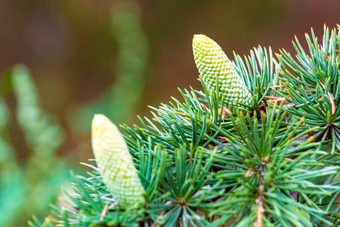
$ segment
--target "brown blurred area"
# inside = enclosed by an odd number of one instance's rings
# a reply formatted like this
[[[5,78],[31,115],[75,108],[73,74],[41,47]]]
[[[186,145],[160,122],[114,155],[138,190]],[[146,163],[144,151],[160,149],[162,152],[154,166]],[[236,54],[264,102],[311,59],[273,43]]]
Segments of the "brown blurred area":
[[[37,85],[43,108],[48,112],[56,114],[67,132],[66,141],[61,153],[85,149],[84,153],[76,156],[84,162],[90,155],[89,132],[75,133],[70,124],[70,115],[80,107],[95,101],[115,83],[118,49],[113,33],[111,13],[118,1],[104,0],[61,0],[57,1],[39,0],[0,0],[0,71],[16,63],[22,63],[28,66]],[[258,45],[272,47],[275,53],[282,48],[294,53],[291,42],[295,34],[302,42],[305,34],[312,26],[317,36],[322,36],[324,24],[333,29],[340,20],[340,0],[258,0],[254,1],[246,0],[207,1],[191,0],[184,1],[176,0],[161,1],[151,0],[140,0],[136,3],[140,8],[142,28],[147,37],[149,49],[148,70],[145,76],[146,83],[140,103],[134,114],[144,115],[148,113],[147,105],[157,106],[161,103],[170,100],[170,96],[179,97],[178,88],[201,88],[197,78],[198,73],[194,64],[191,47],[192,34],[204,33],[219,43],[231,59],[233,51],[241,55],[249,54],[250,49]]]

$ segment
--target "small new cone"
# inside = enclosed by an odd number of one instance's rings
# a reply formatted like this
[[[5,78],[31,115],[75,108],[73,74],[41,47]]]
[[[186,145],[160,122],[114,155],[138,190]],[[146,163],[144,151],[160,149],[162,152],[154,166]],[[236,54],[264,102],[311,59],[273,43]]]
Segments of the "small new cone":
[[[144,195],[145,191],[141,183],[126,144],[123,138],[117,128],[108,118],[100,114],[94,116],[92,123],[92,143],[93,151],[100,173],[107,188],[119,205],[126,208],[134,205],[143,204],[145,201]]]
[[[243,81],[237,73],[233,65],[221,48],[215,41],[204,35],[194,35],[193,42],[193,52],[195,63],[203,81],[211,92],[219,87],[220,96],[224,96],[226,105],[228,109],[234,112],[237,108],[241,107],[250,111],[254,104],[252,96],[245,85]]]

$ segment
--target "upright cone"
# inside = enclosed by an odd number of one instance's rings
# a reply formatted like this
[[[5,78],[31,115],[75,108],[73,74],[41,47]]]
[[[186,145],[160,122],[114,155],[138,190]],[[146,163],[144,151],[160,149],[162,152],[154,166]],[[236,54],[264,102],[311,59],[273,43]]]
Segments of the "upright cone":
[[[246,109],[250,109],[254,106],[254,101],[243,81],[237,73],[233,65],[221,48],[215,41],[204,35],[194,35],[193,42],[193,52],[195,63],[203,81],[209,90],[215,90],[219,86],[220,95],[224,95],[227,108],[233,111],[239,107],[242,107]]]
[[[145,191],[141,183],[126,144],[123,138],[115,125],[107,118],[104,115],[98,114],[94,116],[92,123],[92,145],[94,154],[100,173],[107,188],[111,193],[118,204],[126,208],[137,204],[141,204],[145,202],[144,195]]]

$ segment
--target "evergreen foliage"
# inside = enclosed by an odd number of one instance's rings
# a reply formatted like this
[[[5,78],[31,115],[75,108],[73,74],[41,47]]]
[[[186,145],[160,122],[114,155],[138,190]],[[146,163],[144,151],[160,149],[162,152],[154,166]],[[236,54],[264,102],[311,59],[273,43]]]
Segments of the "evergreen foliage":
[[[339,192],[340,194],[339,138],[340,102],[339,98],[340,80],[340,33],[339,28],[330,31],[326,27],[321,45],[313,33],[310,39],[307,35],[309,54],[304,51],[298,41],[294,42],[298,54],[294,58],[286,51],[282,50],[275,61],[271,50],[260,47],[256,48],[244,59],[235,54],[235,70],[243,81],[254,100],[254,105],[247,109],[239,108],[234,111],[229,111],[225,96],[220,94],[218,76],[215,82],[217,86],[212,88],[202,82],[204,92],[195,90],[180,90],[184,101],[174,100],[168,104],[163,104],[158,108],[153,108],[153,118],[140,118],[140,126],[122,126],[126,133],[124,137],[145,192],[145,204],[127,208],[117,202],[105,185],[97,167],[91,164],[85,164],[91,169],[86,176],[74,176],[73,193],[69,195],[71,208],[55,207],[51,215],[45,219],[44,224],[35,219],[31,226],[52,226],[56,224],[63,226],[255,226],[340,226]]]

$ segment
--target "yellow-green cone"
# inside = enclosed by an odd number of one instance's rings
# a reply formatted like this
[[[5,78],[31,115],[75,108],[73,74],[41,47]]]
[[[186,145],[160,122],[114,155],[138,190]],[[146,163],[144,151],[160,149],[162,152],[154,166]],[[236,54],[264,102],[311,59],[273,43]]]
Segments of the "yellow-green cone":
[[[118,204],[124,207],[129,207],[132,205],[141,204],[145,202],[144,196],[145,191],[141,183],[126,144],[123,138],[115,125],[107,118],[104,115],[98,114],[94,116],[92,123],[92,145],[94,154],[100,173],[107,188],[111,193]]]
[[[209,90],[213,90],[217,88],[216,80],[217,81],[220,93],[222,95],[225,97],[225,101],[227,108],[233,111],[239,107],[250,108],[254,105],[254,101],[250,93],[245,85],[243,81],[237,73],[233,65],[221,48],[217,43],[208,37],[204,35],[194,35],[193,42],[193,51],[195,63],[203,81],[206,85]]]

